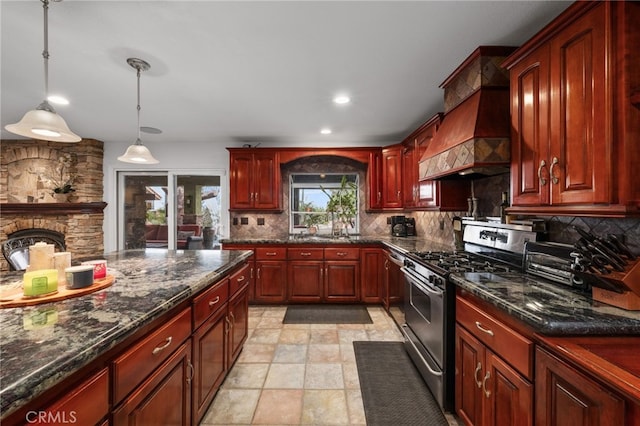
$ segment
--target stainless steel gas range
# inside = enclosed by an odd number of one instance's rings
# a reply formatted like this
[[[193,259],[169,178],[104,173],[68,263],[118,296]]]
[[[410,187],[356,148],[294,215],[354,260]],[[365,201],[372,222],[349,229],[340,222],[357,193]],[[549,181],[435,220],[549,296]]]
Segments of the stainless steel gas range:
[[[537,241],[539,234],[529,226],[516,226],[467,221],[464,228],[465,251],[423,252],[407,252],[402,270],[405,278],[405,292],[404,307],[405,323],[401,328],[405,338],[405,346],[433,395],[444,411],[453,411],[454,398],[455,344],[454,340],[455,308],[455,289],[448,279],[449,274],[459,272],[499,272],[522,271],[524,246],[527,241]]]

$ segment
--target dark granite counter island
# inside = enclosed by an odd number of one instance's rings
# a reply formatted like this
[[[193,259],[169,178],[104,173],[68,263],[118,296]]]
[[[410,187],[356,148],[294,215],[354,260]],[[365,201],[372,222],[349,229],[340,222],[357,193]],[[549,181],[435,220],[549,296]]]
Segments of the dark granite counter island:
[[[115,277],[114,284],[103,290],[80,297],[28,307],[4,309],[0,310],[0,407],[3,418],[93,361],[142,328],[226,275],[252,255],[252,251],[214,251],[210,250],[190,251],[157,249],[117,251],[104,257],[108,263],[108,273]],[[22,286],[22,273],[4,273],[0,281],[0,286]]]
[[[592,300],[589,293],[583,293],[531,276],[519,273],[501,273],[497,274],[485,273],[455,273],[450,275],[451,281],[460,288],[486,301],[532,327],[538,333],[548,335],[640,335],[640,312],[625,310]]]

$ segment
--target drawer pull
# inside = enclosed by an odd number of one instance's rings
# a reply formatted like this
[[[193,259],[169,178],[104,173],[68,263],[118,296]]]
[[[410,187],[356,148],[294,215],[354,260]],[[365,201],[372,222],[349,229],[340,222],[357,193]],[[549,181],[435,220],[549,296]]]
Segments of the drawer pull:
[[[348,253],[346,252],[337,252],[336,255],[339,256],[343,257],[348,255]]]
[[[300,255],[303,256],[311,256],[311,253],[309,252],[301,252]]]
[[[237,281],[238,283],[243,282],[245,279],[244,275],[239,277],[238,276]]]
[[[480,362],[478,362],[477,366],[474,373],[474,379],[479,389],[480,388],[482,387],[482,383],[480,379],[478,378],[478,374],[481,370],[482,367]]]
[[[210,307],[214,306],[216,304],[220,301],[220,296],[215,296],[217,297],[213,300],[209,301],[209,303],[208,303]]]
[[[265,255],[270,256],[276,256],[277,254],[277,252],[266,252]]]
[[[494,336],[494,334],[492,330],[485,328],[484,328],[480,322],[476,321],[475,324],[478,329],[485,333],[491,335],[489,336]]]
[[[486,385],[487,380],[490,378],[490,371],[487,371],[483,381],[482,384],[482,389],[486,397],[489,398],[491,394],[491,392],[487,390]]]
[[[172,336],[170,336],[166,339],[166,343],[160,346],[155,347],[152,352],[153,355],[155,355],[167,348],[171,345],[172,341]]]

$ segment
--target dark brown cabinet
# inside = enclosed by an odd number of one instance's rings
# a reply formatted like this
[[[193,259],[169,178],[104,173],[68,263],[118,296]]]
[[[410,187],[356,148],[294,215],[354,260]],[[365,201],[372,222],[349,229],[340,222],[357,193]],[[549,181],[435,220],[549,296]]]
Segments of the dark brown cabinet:
[[[640,84],[640,77],[636,71],[640,63],[639,55],[630,52],[630,41],[639,39],[636,22],[640,19],[640,6],[631,2],[577,2],[545,29],[507,59],[504,65],[510,69],[511,91],[512,148],[511,178],[513,213],[624,216],[638,211],[640,187],[631,170],[640,158],[640,149],[631,142],[640,131],[640,112],[629,99]]]
[[[174,353],[139,386],[123,402],[113,413],[113,425],[158,424],[191,425],[191,382],[193,375],[193,367],[191,363],[191,341],[189,340],[177,348]]]
[[[56,415],[57,422],[71,424],[90,425],[99,424],[101,419],[105,418],[109,411],[109,380],[108,369],[105,368],[75,387],[73,391],[65,395],[57,401],[45,408],[39,411]],[[26,424],[40,425],[51,424],[51,418],[44,419],[37,416],[38,412],[32,411],[25,416]]]
[[[400,145],[393,146],[382,149],[382,208],[387,209],[398,209],[402,208],[402,146]]]
[[[288,248],[288,302],[295,302],[358,302],[360,297],[359,254],[359,248]]]
[[[533,351],[534,343],[464,299],[456,298],[456,332],[455,353],[456,359],[455,382],[455,402],[456,412],[468,425],[491,425],[498,426],[508,424],[533,425]]]
[[[286,301],[287,277],[287,272],[286,249],[281,247],[274,248],[268,247],[259,247],[255,249],[255,285],[253,301],[264,303],[280,303]]]
[[[382,149],[375,149],[369,155],[369,162],[367,172],[367,186],[369,191],[368,198],[368,210],[378,210],[383,208],[383,202],[382,195],[383,191],[382,170]]]
[[[227,336],[227,302],[226,298],[220,304],[218,309],[193,333],[193,357],[194,373],[192,393],[194,418],[197,422],[204,416],[218,389],[224,379],[229,368],[227,357],[228,347]]]
[[[281,210],[281,193],[280,166],[277,151],[256,149],[239,149],[227,148],[230,152],[230,210]]]
[[[404,290],[404,276],[401,270],[402,265],[396,255],[390,250],[385,251],[383,282],[382,301],[385,310],[389,311],[390,307],[397,304],[402,303]]]
[[[323,300],[324,256],[324,249],[320,248],[297,247],[287,249],[288,265],[288,301],[295,302],[319,302]]]
[[[611,426],[628,424],[625,420],[625,401],[618,396],[581,373],[561,360],[542,349],[538,348],[536,352],[536,376],[535,380],[536,394],[536,405],[535,409],[536,425],[541,426],[558,426],[570,424]]]
[[[360,292],[362,302],[369,303],[381,303],[382,299],[384,276],[384,268],[385,254],[383,249],[379,248],[360,248],[361,289]]]
[[[248,285],[245,285],[234,295],[230,298],[228,309],[229,337],[228,348],[229,366],[232,366],[238,357],[248,336],[248,308],[249,298]]]

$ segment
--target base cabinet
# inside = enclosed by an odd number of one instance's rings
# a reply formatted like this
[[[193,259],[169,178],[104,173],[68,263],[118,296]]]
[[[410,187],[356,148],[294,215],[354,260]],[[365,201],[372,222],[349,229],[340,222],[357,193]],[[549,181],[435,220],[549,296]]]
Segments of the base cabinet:
[[[625,417],[625,404],[624,400],[570,366],[561,360],[542,349],[538,348],[536,352],[536,405],[535,409],[537,426],[555,425],[559,426],[572,424],[610,426],[627,424]]]
[[[113,413],[113,425],[191,425],[191,382],[193,375],[193,367],[191,363],[191,341],[189,340],[177,349],[154,373],[135,389]]]
[[[533,425],[533,371],[534,343],[467,300],[457,297],[456,303],[455,374],[455,405],[458,416],[468,425]]]
[[[385,251],[383,283],[382,300],[384,307],[388,312],[391,306],[402,303],[404,290],[404,278],[399,261],[391,251]]]
[[[383,249],[379,248],[364,248],[360,250],[361,280],[361,288],[360,292],[362,302],[367,303],[381,303],[382,298],[384,275],[384,264],[385,254]]]

